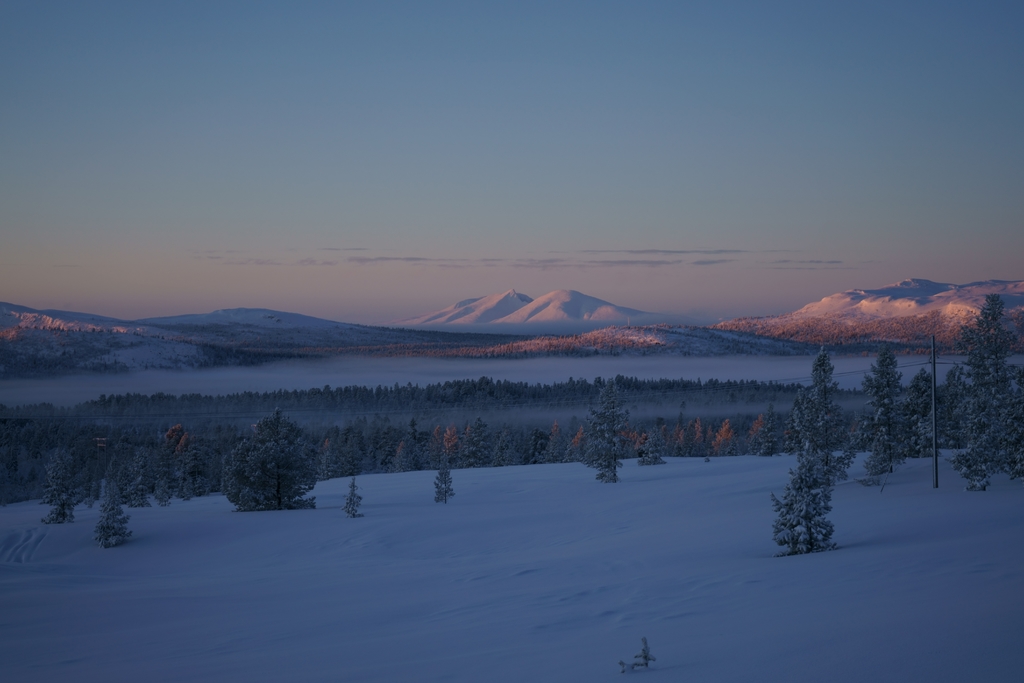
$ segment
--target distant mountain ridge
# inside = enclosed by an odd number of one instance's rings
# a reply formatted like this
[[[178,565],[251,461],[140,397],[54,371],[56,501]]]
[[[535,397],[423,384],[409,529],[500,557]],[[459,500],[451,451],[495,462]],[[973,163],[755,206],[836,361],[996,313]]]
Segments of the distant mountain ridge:
[[[480,320],[509,317],[528,322],[521,327],[514,325],[453,326],[442,330],[362,326],[266,309],[225,309],[206,314],[176,316],[129,321],[83,313],[35,309],[0,302],[0,379],[19,377],[42,377],[85,372],[125,372],[150,369],[184,369],[260,364],[277,360],[328,358],[344,355],[463,358],[520,358],[551,355],[578,356],[663,353],[681,355],[712,356],[733,354],[788,355],[809,353],[807,345],[734,332],[679,325],[613,326],[605,318],[640,315],[644,312],[614,306],[576,292],[558,290],[535,300],[511,290],[499,295],[460,302],[451,309]],[[603,329],[567,334],[528,326],[535,319],[562,321],[569,315],[593,321]]]
[[[424,325],[437,326],[481,324],[510,325],[522,325],[542,323],[591,323],[614,324],[655,322],[659,316],[653,313],[619,306],[574,290],[555,290],[535,299],[511,289],[504,292],[483,297],[464,300],[438,311],[398,321],[394,324],[418,326]]]
[[[962,326],[978,314],[988,294],[998,294],[1003,300],[1008,319],[1019,335],[1024,331],[1024,281],[988,280],[961,285],[935,282],[924,279],[908,279],[874,290],[853,289],[834,294],[789,313],[776,316],[741,318],[720,323],[713,327],[719,329],[749,332],[774,338],[826,345],[849,345],[884,341],[914,347],[921,347],[929,343],[933,334],[942,349],[948,351],[954,347]]]

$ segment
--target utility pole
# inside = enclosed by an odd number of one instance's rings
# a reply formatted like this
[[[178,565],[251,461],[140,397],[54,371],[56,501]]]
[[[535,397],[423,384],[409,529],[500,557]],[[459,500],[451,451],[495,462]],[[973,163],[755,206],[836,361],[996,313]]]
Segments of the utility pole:
[[[938,488],[938,458],[937,435],[937,403],[936,399],[937,393],[936,361],[935,336],[931,335],[931,342],[932,383],[931,387],[932,399],[932,439],[933,461],[933,488]]]

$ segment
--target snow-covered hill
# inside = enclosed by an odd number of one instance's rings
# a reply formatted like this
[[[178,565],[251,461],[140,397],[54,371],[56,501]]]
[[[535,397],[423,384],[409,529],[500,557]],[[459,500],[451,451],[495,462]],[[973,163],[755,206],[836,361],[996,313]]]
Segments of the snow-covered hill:
[[[84,313],[39,310],[0,302],[0,378],[57,375],[79,372],[119,372],[147,369],[180,369],[232,365],[250,365],[290,358],[320,357],[351,353],[408,354],[435,352],[446,349],[498,344],[516,338],[506,335],[482,335],[443,333],[421,330],[400,330],[336,322],[298,314],[262,309],[232,309],[203,314],[127,321]]]
[[[826,317],[866,320],[921,315],[936,311],[944,315],[959,317],[977,314],[989,294],[999,294],[1008,310],[1024,307],[1024,281],[1007,281],[993,280],[959,285],[935,282],[923,279],[908,279],[879,289],[869,290],[854,289],[831,295],[782,317],[792,319]]]
[[[354,328],[359,326],[298,314],[259,308],[235,308],[218,310],[205,314],[194,314],[144,319],[140,322],[161,327],[176,326],[241,325],[274,329],[297,328],[323,329]]]
[[[542,324],[560,324],[567,325],[586,323],[588,328],[604,325],[619,324],[649,324],[665,321],[665,316],[616,305],[601,299],[573,290],[555,290],[535,299],[512,290],[503,293],[462,301],[439,311],[396,322],[401,325],[424,325],[433,326],[486,324],[523,326]]]
[[[618,484],[602,484],[581,464],[538,465],[453,471],[455,496],[447,505],[433,503],[433,471],[358,476],[364,518],[348,519],[342,509],[349,480],[335,479],[317,484],[315,510],[237,513],[221,494],[174,502],[169,506],[126,510],[133,535],[124,546],[101,550],[92,538],[100,506],[77,508],[73,524],[42,525],[46,508],[34,500],[0,508],[0,656],[5,681],[315,681],[495,683],[637,680],[796,683],[1017,682],[1024,667],[1024,519],[1021,484],[999,476],[985,493],[969,493],[943,460],[939,489],[931,489],[930,460],[910,460],[889,478],[884,492],[846,480],[832,497],[837,551],[774,559],[770,492],[782,493],[793,458],[741,456],[711,460],[670,458],[667,465],[643,468],[627,460]],[[621,673],[617,661],[632,662],[645,636],[656,659],[650,670]]]
[[[256,365],[276,360],[333,357],[343,355],[386,356],[426,356],[452,358],[517,358],[551,355],[576,356],[661,353],[702,356],[745,354],[762,355],[788,355],[808,353],[807,345],[734,331],[682,326],[608,326],[617,315],[644,318],[642,312],[615,306],[577,292],[554,292],[536,301],[513,291],[463,303],[446,315],[475,319],[478,323],[441,323],[439,330],[428,325],[417,328],[368,327],[266,309],[232,309],[203,314],[126,321],[87,314],[38,310],[0,303],[0,379],[62,375],[81,372],[120,372],[156,369],[184,369],[239,365]],[[517,310],[497,318],[523,320],[499,325],[480,322],[517,306]]]
[[[854,289],[831,295],[791,313],[769,317],[736,319],[714,325],[719,329],[746,331],[762,335],[819,344],[855,344],[884,341],[910,346],[925,346],[933,334],[944,351],[953,348],[961,327],[977,314],[988,294],[998,294],[1005,304],[1007,316],[1019,332],[1024,332],[1024,281],[1008,281],[994,280],[958,285],[919,279],[908,279],[879,289],[869,290]]]
[[[483,297],[464,300],[439,311],[400,321],[395,324],[412,325],[476,324],[497,322],[514,313],[534,300],[512,289],[501,293]]]

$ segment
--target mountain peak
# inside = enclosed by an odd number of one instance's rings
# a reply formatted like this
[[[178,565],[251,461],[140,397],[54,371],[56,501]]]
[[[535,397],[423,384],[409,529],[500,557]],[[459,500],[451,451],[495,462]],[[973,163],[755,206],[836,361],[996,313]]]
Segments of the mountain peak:
[[[435,312],[397,322],[408,325],[498,324],[596,322],[608,324],[620,324],[654,316],[644,311],[617,306],[604,300],[589,296],[575,290],[555,290],[535,299],[511,289],[498,294],[466,300]]]

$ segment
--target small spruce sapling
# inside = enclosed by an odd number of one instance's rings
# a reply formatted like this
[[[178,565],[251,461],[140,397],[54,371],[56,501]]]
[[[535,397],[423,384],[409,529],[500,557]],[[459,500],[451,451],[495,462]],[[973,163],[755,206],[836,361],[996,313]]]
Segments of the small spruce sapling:
[[[110,548],[124,543],[133,533],[126,527],[130,516],[126,515],[121,506],[119,489],[114,478],[107,478],[106,493],[101,507],[99,520],[95,528],[95,539],[102,548]]]
[[[642,637],[642,648],[640,652],[634,656],[635,661],[631,666],[632,669],[643,668],[649,668],[649,663],[657,660],[651,653],[646,637]]]
[[[346,496],[344,509],[348,517],[353,518],[361,517],[364,515],[358,512],[362,497],[357,492],[356,479],[354,475],[351,479],[348,496]]]

